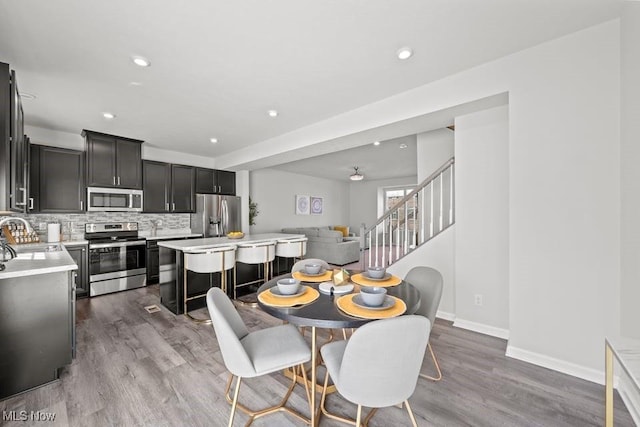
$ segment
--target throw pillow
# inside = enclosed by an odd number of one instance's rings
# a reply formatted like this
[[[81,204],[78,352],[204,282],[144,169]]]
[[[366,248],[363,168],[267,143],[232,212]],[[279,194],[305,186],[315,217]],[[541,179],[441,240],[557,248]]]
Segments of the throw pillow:
[[[342,232],[344,238],[349,236],[349,226],[345,226],[339,225],[333,227],[334,230]]]

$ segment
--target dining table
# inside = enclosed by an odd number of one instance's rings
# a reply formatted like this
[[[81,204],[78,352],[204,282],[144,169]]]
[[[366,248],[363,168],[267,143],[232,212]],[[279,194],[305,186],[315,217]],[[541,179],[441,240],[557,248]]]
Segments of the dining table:
[[[339,306],[339,299],[346,295],[330,292],[326,293],[326,286],[331,285],[327,281],[321,282],[312,276],[306,276],[300,272],[296,272],[294,277],[300,280],[301,285],[311,288],[308,293],[319,290],[317,297],[309,303],[291,306],[281,306],[265,303],[265,298],[259,298],[263,292],[269,293],[271,288],[276,287],[278,280],[292,277],[291,273],[275,277],[258,288],[258,303],[260,308],[268,314],[300,327],[310,328],[311,340],[311,373],[309,381],[311,385],[310,402],[310,426],[318,426],[321,413],[316,406],[316,394],[319,387],[317,383],[318,348],[317,337],[317,329],[342,329],[357,328],[371,321],[386,317],[385,310],[373,310],[365,314],[367,318],[347,314]],[[420,292],[411,284],[397,277],[389,275],[395,280],[392,285],[385,286],[384,281],[378,284],[387,289],[387,295],[394,297],[401,301],[406,308],[402,313],[395,313],[391,315],[414,314],[420,306]],[[374,286],[379,283],[364,280],[352,281],[363,276],[356,271],[349,271],[347,275],[350,285],[354,285],[352,291],[346,294],[357,294],[362,285],[356,282],[365,283],[369,286]],[[323,288],[319,289],[322,283],[326,284]],[[333,289],[341,289],[337,286]]]

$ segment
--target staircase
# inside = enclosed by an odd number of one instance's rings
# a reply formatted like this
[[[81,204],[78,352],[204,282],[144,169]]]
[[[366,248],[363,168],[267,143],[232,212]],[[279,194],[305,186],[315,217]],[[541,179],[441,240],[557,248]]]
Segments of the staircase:
[[[408,254],[454,224],[455,213],[454,198],[454,158],[450,158],[414,190],[402,199],[391,209],[378,219],[376,223],[367,229],[363,223],[360,230],[360,266],[362,270],[375,265],[387,267]]]

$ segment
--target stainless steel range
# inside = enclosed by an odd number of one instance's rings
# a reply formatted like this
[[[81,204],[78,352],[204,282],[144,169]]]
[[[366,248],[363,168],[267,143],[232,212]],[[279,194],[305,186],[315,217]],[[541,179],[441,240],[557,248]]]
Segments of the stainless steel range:
[[[94,296],[146,286],[146,246],[145,239],[138,237],[138,222],[125,222],[123,223],[85,223],[85,239],[89,241],[89,268],[90,296]]]

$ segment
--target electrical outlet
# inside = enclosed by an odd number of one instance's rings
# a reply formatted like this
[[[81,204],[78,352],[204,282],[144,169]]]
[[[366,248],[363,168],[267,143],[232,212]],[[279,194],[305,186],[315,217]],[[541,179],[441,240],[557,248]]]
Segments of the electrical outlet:
[[[477,306],[482,306],[483,304],[483,297],[481,294],[478,294],[474,295],[474,304]]]
[[[162,221],[163,220],[160,219],[156,220],[156,223],[158,227],[161,227],[162,225]]]
[[[42,231],[46,230],[47,226],[45,222],[41,222],[38,224],[38,228],[41,232]]]

